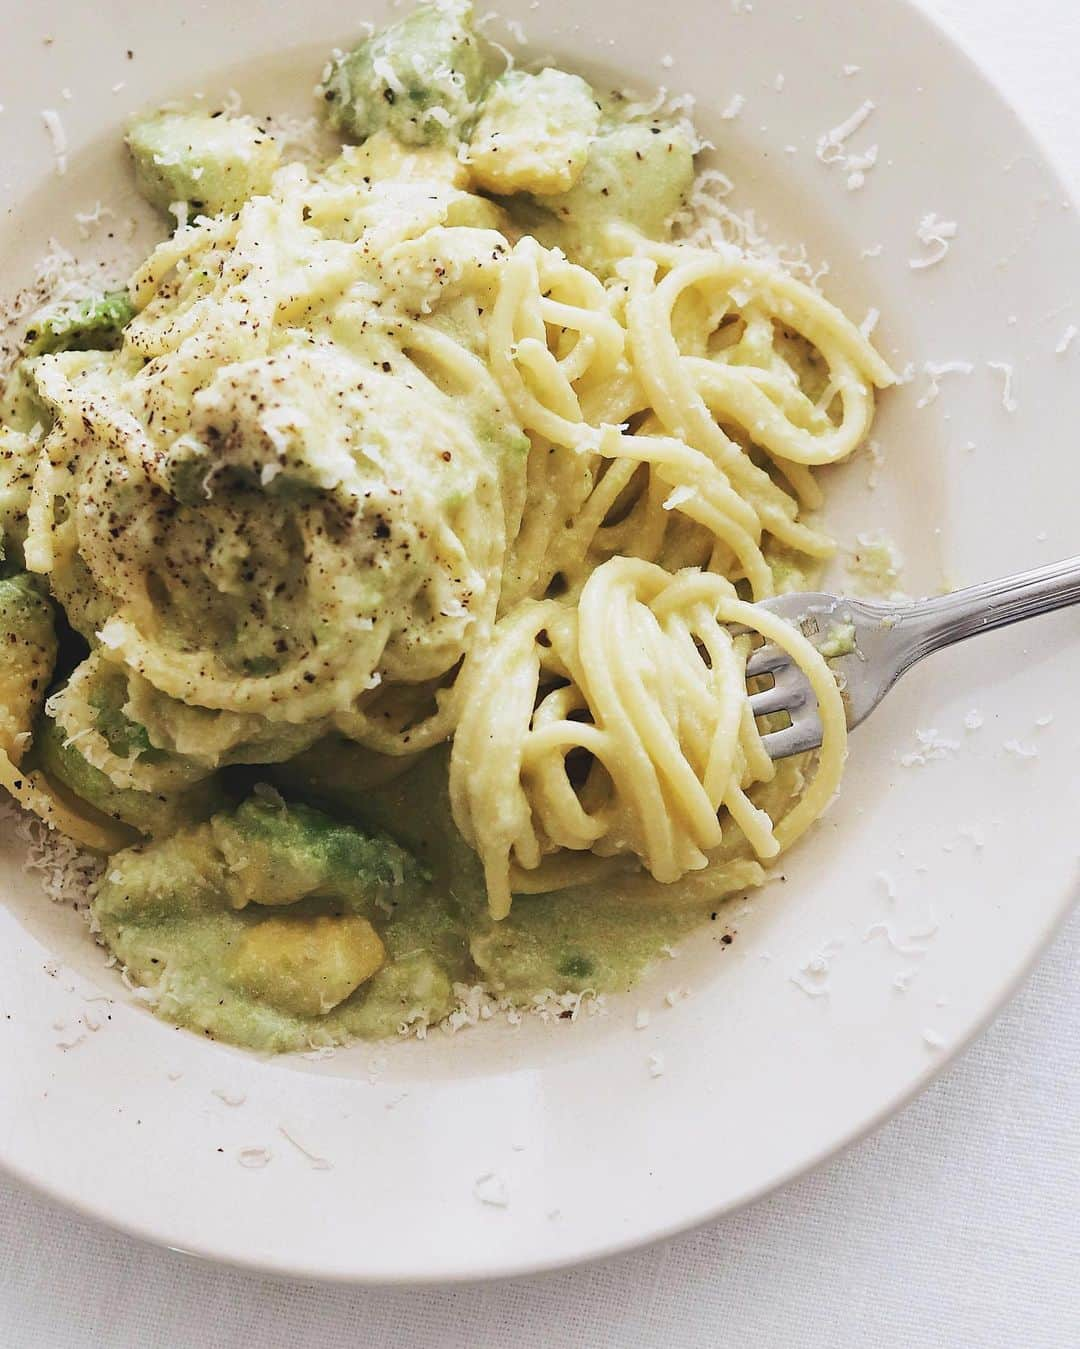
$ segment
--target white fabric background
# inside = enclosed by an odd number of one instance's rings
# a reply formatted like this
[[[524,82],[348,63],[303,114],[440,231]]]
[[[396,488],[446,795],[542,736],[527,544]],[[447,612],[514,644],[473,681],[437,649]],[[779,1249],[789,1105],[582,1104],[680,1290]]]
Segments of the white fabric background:
[[[668,1245],[574,1273],[485,1287],[419,1292],[328,1289],[257,1278],[175,1257],[85,1223],[0,1176],[0,1349],[304,1349],[405,1348],[636,1349],[737,1346],[741,1349],[863,1349],[1063,1349],[1080,1344],[1080,926],[1077,913],[1018,998],[986,1036],[923,1097],[874,1137],[797,1185],[756,1207]],[[1040,132],[1075,187],[1080,189],[1080,5],[1071,0],[923,0],[949,22]],[[792,4],[812,13],[814,0],[756,0],[757,5]]]

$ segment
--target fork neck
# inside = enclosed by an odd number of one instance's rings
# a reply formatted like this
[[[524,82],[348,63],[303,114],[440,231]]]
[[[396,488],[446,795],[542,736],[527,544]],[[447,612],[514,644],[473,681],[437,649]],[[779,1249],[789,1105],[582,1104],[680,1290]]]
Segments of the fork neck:
[[[1073,557],[1040,568],[959,590],[943,596],[918,601],[910,606],[901,606],[897,627],[906,640],[908,658],[905,667],[932,652],[970,637],[1080,602],[1080,557]]]

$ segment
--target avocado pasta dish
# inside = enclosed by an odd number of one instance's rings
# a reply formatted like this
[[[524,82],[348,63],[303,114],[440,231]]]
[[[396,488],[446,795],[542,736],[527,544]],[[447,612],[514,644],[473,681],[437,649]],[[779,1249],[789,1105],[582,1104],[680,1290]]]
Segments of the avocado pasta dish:
[[[316,162],[294,159],[268,126],[234,110],[170,109],[141,116],[126,132],[137,187],[174,227],[122,288],[33,316],[0,405],[0,783],[19,806],[105,863],[89,909],[96,936],[166,1021],[257,1050],[301,1050],[437,1024],[475,984],[521,1004],[544,992],[623,991],[669,941],[766,877],[768,865],[815,821],[837,790],[845,753],[844,707],[825,652],[755,602],[811,585],[835,546],[816,518],[824,499],[813,470],[846,459],[864,442],[890,369],[859,329],[813,287],[772,261],[691,228],[701,143],[686,120],[553,67],[516,69],[476,32],[467,0],[424,5],[329,61],[316,94],[337,146]],[[787,650],[811,680],[825,733],[820,752],[772,763],[749,703],[745,662],[760,636]]]

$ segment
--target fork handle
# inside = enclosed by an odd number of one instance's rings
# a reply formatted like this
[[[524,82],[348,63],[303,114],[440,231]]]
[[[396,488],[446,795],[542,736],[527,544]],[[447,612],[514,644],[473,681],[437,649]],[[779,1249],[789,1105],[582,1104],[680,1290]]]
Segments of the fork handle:
[[[1080,602],[1080,557],[1073,557],[1032,570],[963,589],[938,597],[920,600],[909,606],[899,604],[896,626],[905,641],[904,669],[932,652],[967,638]]]

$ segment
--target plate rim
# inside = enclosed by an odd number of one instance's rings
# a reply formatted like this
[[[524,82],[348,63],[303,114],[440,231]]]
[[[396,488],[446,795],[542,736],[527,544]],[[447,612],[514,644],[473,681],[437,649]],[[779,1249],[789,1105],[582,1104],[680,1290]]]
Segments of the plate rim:
[[[586,1255],[523,1258],[485,1273],[463,1268],[457,1272],[382,1274],[320,1268],[295,1257],[279,1258],[272,1255],[237,1255],[215,1237],[207,1240],[200,1249],[176,1244],[151,1223],[114,1215],[105,1206],[66,1191],[29,1166],[22,1166],[0,1150],[0,1171],[39,1196],[77,1214],[82,1219],[138,1241],[199,1261],[206,1261],[245,1273],[333,1286],[376,1288],[438,1288],[498,1282],[580,1268],[652,1247],[735,1214],[784,1189],[852,1149],[906,1109],[971,1047],[1014,999],[1064,927],[1080,897],[1080,878],[1074,878],[1021,962],[964,1031],[896,1095],[850,1129],[769,1179],[728,1201],[708,1204],[691,1217],[649,1226],[640,1223],[635,1233],[600,1243]],[[1071,188],[1058,157],[1022,105],[1018,105],[992,72],[978,62],[946,15],[928,9],[922,0],[891,0],[892,4],[908,11],[948,46],[952,58],[963,63],[969,75],[982,84],[1015,121],[1047,169],[1050,182],[1076,212],[1080,207],[1080,194]]]

